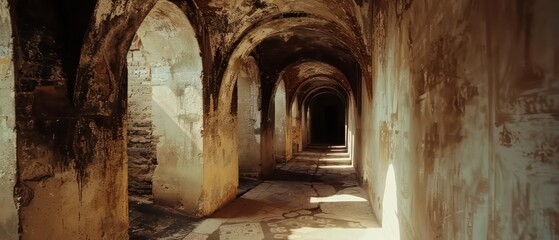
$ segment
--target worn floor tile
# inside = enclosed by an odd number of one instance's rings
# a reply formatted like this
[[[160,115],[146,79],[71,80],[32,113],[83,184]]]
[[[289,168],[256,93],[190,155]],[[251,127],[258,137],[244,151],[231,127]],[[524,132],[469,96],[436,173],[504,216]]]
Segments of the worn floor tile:
[[[184,220],[166,216],[156,220],[152,228],[166,233],[157,233],[146,239],[162,239],[166,237],[173,237],[183,234],[179,239],[192,240],[204,239],[213,240],[287,239],[382,239],[382,231],[372,212],[365,193],[358,185],[352,166],[334,165],[331,169],[326,162],[321,162],[319,167],[314,161],[296,159],[282,165],[270,179],[259,184],[251,189],[244,188],[245,193],[229,205],[204,220],[197,220],[189,219],[190,223],[186,227],[176,223]],[[142,214],[131,213],[135,221],[141,221]]]

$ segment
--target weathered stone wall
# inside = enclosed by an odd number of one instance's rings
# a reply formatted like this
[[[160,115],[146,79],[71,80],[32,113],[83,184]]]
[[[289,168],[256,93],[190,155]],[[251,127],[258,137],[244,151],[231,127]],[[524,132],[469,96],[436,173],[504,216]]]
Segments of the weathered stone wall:
[[[61,2],[57,5],[39,1],[10,1],[15,22],[14,56],[16,77],[16,107],[18,176],[15,199],[19,205],[19,227],[22,239],[42,239],[47,236],[54,239],[126,239],[128,228],[127,185],[124,118],[126,113],[126,80],[126,54],[134,33],[129,34],[122,29],[134,28],[134,21],[141,21],[129,15],[142,15],[149,7],[144,5],[131,7],[114,5],[108,1],[99,1],[95,12],[96,2]],[[113,20],[121,17],[130,22],[119,22]]]
[[[357,110],[353,94],[352,96],[349,96],[349,100],[347,112],[348,125],[346,131],[347,129],[347,146],[349,155],[353,166],[356,167],[356,163],[357,161],[361,161],[361,159],[356,159],[356,136],[359,134],[356,132],[357,126],[357,116],[356,112]]]
[[[133,44],[128,55],[128,153],[128,190],[129,194],[138,196],[151,197],[152,193],[152,182],[153,174],[157,165],[157,145],[158,137],[153,134],[154,128],[152,114],[152,90],[151,67],[147,61],[142,50],[141,43],[138,38]]]
[[[14,239],[18,239],[18,218],[15,200],[13,196],[16,179],[16,146],[15,117],[14,70],[12,50],[12,27],[7,0],[1,0],[0,3],[0,239],[4,239],[9,240]]]
[[[261,123],[260,82],[260,77],[257,65],[253,57],[248,57],[243,60],[243,66],[239,71],[237,81],[237,99],[238,103],[237,110],[237,123],[239,166],[239,172],[241,176],[257,178],[261,177],[261,150],[260,146],[261,140]]]
[[[363,88],[362,94],[372,90],[371,98],[364,97],[360,125],[359,158],[363,159],[358,168],[370,193],[374,210],[391,229],[399,229],[403,239],[556,239],[559,235],[556,229],[559,196],[557,158],[559,134],[556,103],[558,96],[557,58],[559,33],[557,29],[559,2],[550,0],[520,1],[479,1],[461,0],[445,2],[435,1],[381,1],[373,1],[372,65],[374,82],[371,89]],[[394,169],[397,199],[386,199],[390,179],[385,177],[390,168]],[[398,201],[396,207],[385,201]]]
[[[487,56],[487,76],[489,80],[489,110],[491,122],[489,133],[491,144],[489,148],[490,206],[490,226],[488,235],[496,239],[559,239],[559,104],[559,27],[559,2],[552,0],[534,0],[514,3],[506,1],[487,2],[485,7]],[[496,16],[494,12],[503,12]]]
[[[296,96],[293,100],[291,107],[290,114],[291,115],[289,127],[290,135],[290,139],[289,139],[292,146],[292,153],[294,154],[298,152],[301,152],[303,148],[302,139],[302,128],[303,126],[301,122],[302,120],[302,116],[301,112],[299,108],[299,100]]]
[[[278,162],[286,162],[287,153],[286,155],[287,150],[286,145],[288,144],[286,140],[287,116],[287,110],[286,101],[287,101],[285,85],[284,80],[278,83],[275,91],[273,101],[273,120],[271,119],[269,120],[273,121],[274,130],[273,134],[274,148],[274,159]]]

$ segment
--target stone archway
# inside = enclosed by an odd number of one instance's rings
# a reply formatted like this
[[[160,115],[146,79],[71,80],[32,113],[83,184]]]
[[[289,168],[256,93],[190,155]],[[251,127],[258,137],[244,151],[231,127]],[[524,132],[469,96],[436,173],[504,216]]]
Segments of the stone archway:
[[[158,1],[140,26],[128,54],[128,121],[129,191],[131,195],[153,195],[155,203],[173,207],[192,215],[198,215],[198,204],[202,194],[203,170],[203,163],[202,159],[203,145],[201,133],[203,124],[202,75],[202,63],[200,51],[194,30],[182,10],[169,1]]]

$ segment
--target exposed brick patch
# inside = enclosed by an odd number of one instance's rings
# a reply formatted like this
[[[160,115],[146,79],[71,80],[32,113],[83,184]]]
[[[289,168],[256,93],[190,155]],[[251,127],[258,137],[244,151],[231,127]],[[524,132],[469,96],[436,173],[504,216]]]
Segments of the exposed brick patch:
[[[152,194],[152,179],[154,171],[157,165],[157,156],[156,152],[157,148],[158,137],[153,134],[154,127],[152,117],[152,99],[151,68],[144,55],[141,50],[141,43],[135,41],[128,55],[128,137],[128,155],[129,195],[134,196],[145,196],[150,197]]]

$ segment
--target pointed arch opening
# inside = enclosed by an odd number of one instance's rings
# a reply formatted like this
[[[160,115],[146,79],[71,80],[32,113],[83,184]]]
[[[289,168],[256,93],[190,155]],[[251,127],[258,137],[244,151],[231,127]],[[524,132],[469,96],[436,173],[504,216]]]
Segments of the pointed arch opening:
[[[194,30],[182,10],[169,1],[158,1],[139,27],[127,56],[128,66],[128,140],[129,196],[152,199],[157,204],[172,207],[191,215],[197,215],[202,192],[203,172],[203,163],[202,159],[203,145],[201,133],[203,124],[202,65],[200,51]]]

